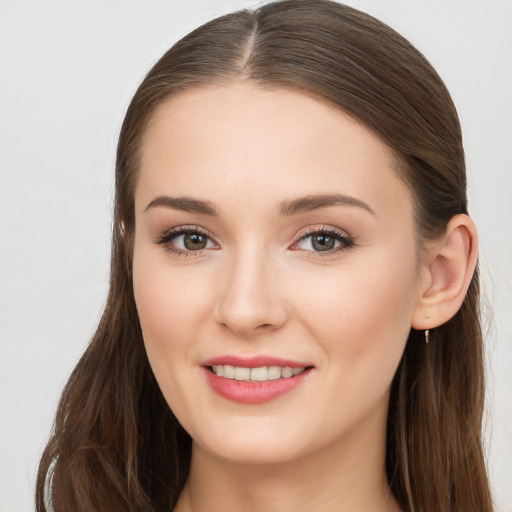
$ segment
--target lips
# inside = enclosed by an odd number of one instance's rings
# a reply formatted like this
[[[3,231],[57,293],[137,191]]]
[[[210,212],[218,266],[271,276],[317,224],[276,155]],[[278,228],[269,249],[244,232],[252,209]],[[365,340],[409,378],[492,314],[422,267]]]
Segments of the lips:
[[[235,356],[222,356],[205,361],[202,366],[206,379],[211,389],[225,399],[241,403],[252,404],[260,404],[274,399],[300,386],[313,370],[312,366],[306,363],[272,357],[260,356],[249,358],[242,358]]]
[[[270,380],[274,380],[282,378],[290,378],[300,374],[305,371],[305,367],[294,368],[288,367],[273,366],[253,367],[253,368],[228,365],[213,365],[211,368],[213,372],[220,377],[238,380],[252,381],[256,381],[260,382]]]

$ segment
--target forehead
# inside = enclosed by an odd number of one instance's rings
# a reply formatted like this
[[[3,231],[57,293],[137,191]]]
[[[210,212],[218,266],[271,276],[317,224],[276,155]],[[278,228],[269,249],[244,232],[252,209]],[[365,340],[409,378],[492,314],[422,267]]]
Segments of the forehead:
[[[268,206],[288,197],[316,193],[344,193],[372,202],[377,209],[386,204],[410,208],[410,194],[394,169],[394,158],[390,149],[362,124],[342,111],[302,93],[283,89],[266,89],[247,83],[199,87],[173,96],[158,107],[148,126],[142,146],[141,167],[135,202],[150,201],[152,196],[163,194],[201,196],[215,202],[251,201]]]

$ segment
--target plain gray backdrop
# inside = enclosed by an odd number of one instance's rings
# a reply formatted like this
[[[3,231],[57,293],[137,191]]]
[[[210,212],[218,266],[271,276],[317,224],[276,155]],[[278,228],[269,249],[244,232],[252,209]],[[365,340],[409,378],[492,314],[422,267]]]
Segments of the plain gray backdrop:
[[[256,1],[212,0],[82,0],[56,1],[0,0],[0,512],[27,512],[33,509],[33,490],[38,459],[46,442],[61,389],[97,325],[107,293],[114,160],[117,135],[127,104],[147,69],[172,43],[196,26],[218,15],[243,7],[258,5]],[[402,33],[426,55],[444,79],[459,110],[465,140],[470,188],[470,211],[480,231],[482,272],[487,302],[494,315],[485,323],[489,374],[486,437],[490,473],[498,512],[512,512],[512,61],[512,2],[508,0],[352,0],[347,3],[373,14]]]

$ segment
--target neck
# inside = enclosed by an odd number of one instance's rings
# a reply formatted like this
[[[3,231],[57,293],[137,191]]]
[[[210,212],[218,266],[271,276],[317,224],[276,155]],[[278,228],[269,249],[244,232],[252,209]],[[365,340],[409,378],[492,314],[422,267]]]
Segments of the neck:
[[[353,432],[331,444],[326,445],[323,450],[288,461],[269,464],[250,464],[226,460],[193,444],[190,475],[174,512],[231,512],[243,510],[247,512],[306,512],[330,512],[334,510],[356,512],[399,512],[400,509],[390,492],[385,470],[385,433],[381,430],[383,436],[372,436],[356,427]]]

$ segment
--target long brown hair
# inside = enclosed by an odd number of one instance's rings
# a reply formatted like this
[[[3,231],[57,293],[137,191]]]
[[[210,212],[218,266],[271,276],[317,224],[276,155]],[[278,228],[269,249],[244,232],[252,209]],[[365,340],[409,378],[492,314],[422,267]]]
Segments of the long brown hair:
[[[458,116],[447,89],[428,61],[406,40],[383,23],[352,8],[325,0],[287,0],[266,5],[254,11],[244,10],[215,19],[184,37],[158,61],[142,82],[128,108],[119,138],[116,169],[116,190],[110,289],[106,308],[93,339],[72,374],[62,394],[52,434],[39,466],[36,496],[38,512],[49,510],[82,512],[115,511],[170,511],[175,504],[189,472],[191,441],[163,399],[146,357],[132,290],[132,255],[134,227],[134,195],[140,151],[145,129],[156,107],[171,94],[202,84],[247,80],[268,88],[284,88],[312,95],[354,116],[372,130],[396,155],[397,171],[414,196],[419,241],[440,237],[452,215],[467,213],[465,164]],[[431,332],[428,346],[420,334],[412,329],[392,385],[388,419],[386,464],[391,490],[404,511],[492,511],[492,505],[482,449],[481,430],[484,397],[482,336],[479,317],[479,280],[476,272],[461,309],[451,320]]]

